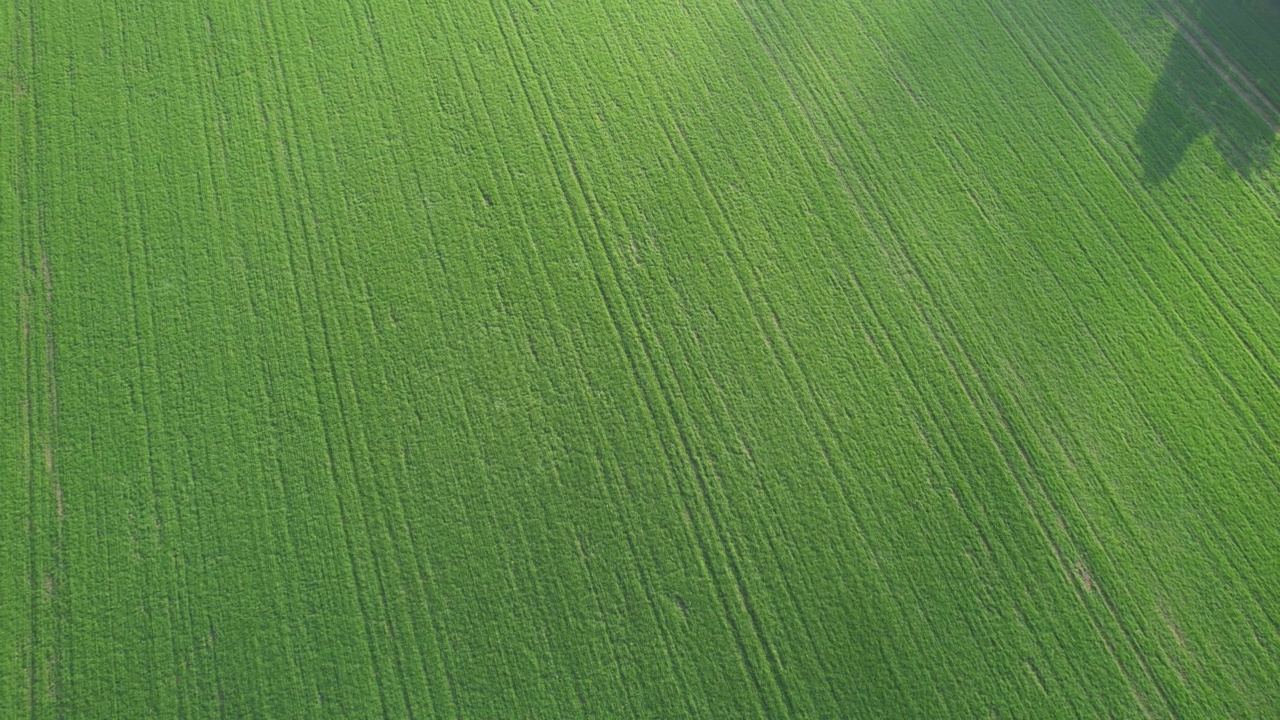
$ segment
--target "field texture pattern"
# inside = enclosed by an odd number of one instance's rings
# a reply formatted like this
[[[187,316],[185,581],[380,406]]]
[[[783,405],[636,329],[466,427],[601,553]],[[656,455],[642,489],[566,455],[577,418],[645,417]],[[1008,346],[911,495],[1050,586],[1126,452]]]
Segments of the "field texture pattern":
[[[1247,0],[7,0],[0,9],[0,642],[0,718],[703,718],[1271,717],[1280,707],[1280,38],[1280,2]]]

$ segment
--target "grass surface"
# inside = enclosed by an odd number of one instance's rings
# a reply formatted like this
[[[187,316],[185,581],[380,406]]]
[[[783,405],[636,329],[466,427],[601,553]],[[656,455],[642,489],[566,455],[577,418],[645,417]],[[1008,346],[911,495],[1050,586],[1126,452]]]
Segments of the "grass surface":
[[[16,0],[0,9],[0,257],[0,532],[0,716],[41,718],[370,717],[1253,717],[1280,703],[1280,162],[1276,150],[1274,35],[1275,3],[1118,0],[636,0],[209,0]]]

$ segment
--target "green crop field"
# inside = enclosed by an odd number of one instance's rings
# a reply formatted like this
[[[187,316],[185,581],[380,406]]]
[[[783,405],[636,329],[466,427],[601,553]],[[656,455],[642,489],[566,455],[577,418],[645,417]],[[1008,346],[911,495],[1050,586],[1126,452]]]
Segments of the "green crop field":
[[[0,718],[1251,718],[1280,713],[1280,1],[1262,0],[9,0],[0,9],[0,602]]]

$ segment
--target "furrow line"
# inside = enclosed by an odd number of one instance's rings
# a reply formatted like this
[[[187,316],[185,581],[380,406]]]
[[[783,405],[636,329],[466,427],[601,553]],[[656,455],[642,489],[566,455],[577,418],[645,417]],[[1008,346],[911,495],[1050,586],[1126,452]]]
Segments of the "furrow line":
[[[202,204],[212,206],[216,228],[231,228],[228,205],[230,181],[226,175],[232,168],[224,119],[221,115],[217,80],[222,74],[217,57],[218,47],[213,19],[197,1],[187,5],[192,17],[201,16],[211,49],[203,63],[206,72],[203,88],[202,118],[205,129],[203,147],[210,191]],[[279,522],[276,538],[281,538],[287,563],[296,565],[300,560],[298,533],[290,519],[288,509],[294,504],[283,481],[287,474],[280,453],[272,453],[274,460],[259,459],[257,463],[259,477],[272,478],[271,486],[283,515]],[[216,627],[209,618],[207,631],[196,619],[194,607],[188,607],[188,630],[190,638],[206,631],[210,638],[210,651],[214,658],[212,669],[219,716],[225,718],[226,710],[219,668],[216,660]],[[317,639],[313,629],[291,608],[286,621],[291,631],[291,650],[295,642],[307,647],[315,647]],[[258,395],[264,400],[271,397],[267,382],[268,369],[263,356],[251,352],[249,343],[243,340],[248,355],[258,355],[252,374]],[[235,238],[227,255],[241,261],[246,269],[253,266],[246,241],[240,234],[232,232]],[[252,279],[244,273],[236,272],[243,294],[255,319],[260,317],[260,311],[254,298]],[[196,487],[195,462],[191,449],[193,439],[184,433],[187,480],[192,488]],[[311,685],[311,692],[316,692],[314,681],[308,682],[304,674],[301,657],[295,656],[292,662],[300,687]],[[295,573],[288,573],[282,584],[287,583],[291,593],[300,596],[304,593]],[[223,396],[229,406],[233,406],[232,380],[223,376]],[[191,577],[208,577],[208,564],[200,553],[202,569]],[[206,526],[195,503],[195,522],[198,530]],[[201,46],[188,26],[189,46],[194,49]],[[267,450],[259,439],[256,449],[260,451]],[[210,127],[216,128],[217,142],[213,139]]]
[[[14,103],[18,105],[16,146],[18,151],[15,185],[18,217],[15,228],[18,241],[19,309],[21,361],[23,366],[22,443],[22,468],[25,476],[27,549],[26,561],[28,637],[19,647],[25,665],[27,704],[30,720],[38,720],[41,705],[38,684],[41,633],[38,589],[39,585],[36,467],[34,447],[36,430],[32,398],[37,396],[37,382],[33,372],[31,329],[34,319],[30,242],[33,231],[30,225],[29,193],[33,191],[35,130],[32,108],[26,107],[34,104],[34,58],[31,1],[16,4],[16,31],[14,40],[16,85],[21,91]]]
[[[1161,309],[1154,303],[1156,302],[1148,298],[1148,301],[1153,303],[1151,304],[1156,307],[1157,311]],[[1184,470],[1184,473],[1188,473],[1189,470],[1185,469],[1185,466],[1183,466]],[[1089,256],[1084,250],[1082,246],[1082,252],[1085,252],[1085,256]],[[1124,629],[1124,625],[1120,625],[1120,629]],[[1257,602],[1256,595],[1253,600]],[[1128,634],[1128,630],[1125,629],[1125,633]],[[1115,228],[1112,228],[1112,231],[1115,231]],[[1116,620],[1118,624],[1120,620]],[[1181,460],[1179,460],[1179,461],[1181,465]],[[1274,623],[1274,620],[1271,621]],[[1261,602],[1260,605],[1261,608]],[[1262,610],[1265,611],[1265,609]]]
[[[1243,402],[1241,392],[1232,379],[1224,375],[1223,371],[1208,359],[1194,334],[1187,330],[1183,321],[1183,341],[1196,350],[1192,355],[1209,376],[1227,384],[1229,391],[1235,394],[1236,401],[1228,404],[1246,429],[1246,433],[1253,438],[1255,445],[1266,452],[1267,442],[1259,438],[1255,424],[1243,416]],[[1280,636],[1280,621],[1263,601],[1254,588],[1243,580],[1249,576],[1240,569],[1237,558],[1229,555],[1224,558],[1224,562],[1240,581],[1240,585],[1252,601],[1255,607],[1269,623],[1269,629],[1273,636]],[[1169,443],[1149,420],[1148,425],[1160,440],[1161,444],[1178,465],[1183,475],[1189,480],[1195,476],[1181,452],[1181,448],[1175,443]],[[1147,300],[1171,328],[1177,327],[1154,298],[1147,294]],[[1209,510],[1219,527],[1225,527],[1220,514],[1208,503]],[[1144,265],[1143,271],[1149,282],[1155,284]],[[1275,467],[1275,463],[1269,452],[1263,456]],[[1095,150],[1101,158],[1101,151],[1095,145]],[[1112,225],[1113,235],[1120,236]],[[1223,388],[1219,386],[1219,392],[1225,395]],[[1273,478],[1273,483],[1280,483]]]
[[[684,674],[679,673],[672,653],[673,639],[666,623],[662,621],[652,590],[652,583],[642,562],[632,525],[622,513],[622,508],[626,507],[625,498],[616,494],[613,483],[601,482],[603,486],[614,498],[624,536],[628,544],[640,585],[644,590],[649,611],[662,636],[663,648],[671,674],[684,688],[682,695],[690,717],[695,714],[689,702],[691,691]],[[523,195],[516,193],[516,202],[527,253],[537,256],[537,263],[529,261],[529,266],[539,268],[538,277],[543,287],[545,300],[556,314],[560,314],[559,306],[548,274],[545,259],[535,246],[528,211],[522,199]],[[474,114],[484,117],[484,121],[493,137],[497,138],[497,130],[483,93],[478,95],[486,112]],[[636,490],[624,472],[618,467],[612,472],[622,479],[627,493],[633,496],[637,495]],[[501,162],[508,186],[514,188],[518,185],[507,162]],[[603,459],[597,456],[599,477],[605,478],[611,473]],[[604,438],[598,438],[597,448],[611,446]],[[461,80],[461,70],[455,54],[454,69]],[[475,75],[474,65],[471,74],[473,84],[478,86],[479,80]],[[599,423],[592,411],[593,426],[598,427]],[[581,363],[575,363],[576,370],[582,372]],[[614,463],[619,460],[614,452]]]
[[[1260,423],[1250,421],[1241,416],[1248,406],[1243,400],[1244,393],[1240,391],[1236,383],[1209,357],[1201,344],[1195,338],[1195,333],[1190,331],[1190,324],[1175,311],[1170,314],[1147,287],[1155,288],[1159,285],[1144,264],[1138,263],[1142,271],[1141,275],[1148,282],[1143,285],[1143,295],[1153,310],[1160,314],[1165,323],[1182,341],[1185,346],[1194,350],[1193,354],[1206,373],[1228,386],[1232,392],[1235,402],[1231,403],[1233,409],[1246,428],[1251,428]],[[1118,172],[1095,143],[1094,149],[1098,156],[1107,166],[1118,184],[1125,185],[1121,180]],[[1103,213],[1101,223],[1106,224],[1114,237],[1121,237],[1122,234],[1112,218]],[[1078,246],[1083,257],[1090,258],[1092,254],[1077,240]],[[1143,208],[1142,212],[1150,225],[1156,226],[1155,220]],[[1076,122],[1081,134],[1092,142],[1092,137]],[[1255,438],[1260,449],[1264,449],[1271,443],[1259,440]],[[1207,290],[1202,288],[1202,293],[1208,300],[1213,301]],[[1070,107],[1059,98],[1059,103],[1070,113]],[[1047,79],[1042,77],[1043,82],[1052,90],[1052,86]],[[1219,314],[1229,325],[1230,322],[1219,309]],[[1184,265],[1187,274],[1194,277],[1194,273]],[[1090,211],[1091,219],[1098,223],[1098,218]],[[1279,461],[1268,458],[1274,467]],[[1266,374],[1265,365],[1259,367]],[[1133,204],[1138,205],[1135,195]],[[1165,219],[1172,226],[1172,220]]]
[[[430,585],[429,578],[434,574],[418,549],[419,544],[405,510],[404,495],[393,493],[397,504],[404,516],[404,525],[410,551],[414,557],[419,587],[432,605],[427,613],[431,616],[430,631],[435,638],[436,659],[445,682],[452,714],[456,717],[462,711],[454,674],[449,665],[450,661],[444,648],[452,647],[436,610],[440,606]],[[433,221],[419,163],[403,163],[412,167],[412,175],[417,194],[412,198],[401,183],[392,183],[404,208],[418,208],[431,239],[439,237]],[[362,20],[375,44],[381,68],[388,83],[393,84],[394,78],[385,51],[373,25],[372,9],[365,4],[363,13],[358,12],[352,2],[347,2],[351,19],[357,34],[361,32],[360,24]],[[408,126],[403,112],[398,112],[399,100],[390,99],[393,107],[388,113],[392,119],[383,121],[397,124],[402,138],[409,138]],[[350,196],[344,189],[342,196],[343,207],[349,216],[354,214]],[[404,493],[409,491],[402,481],[408,474],[407,459],[401,458],[402,475],[400,484]],[[425,679],[428,663],[422,652],[422,647],[417,647]],[[343,247],[338,243],[339,265],[345,267],[347,263],[341,260]],[[393,159],[402,156],[394,146],[389,151]],[[367,451],[373,453],[367,437],[362,433]],[[381,364],[384,378],[388,383],[385,364]],[[373,343],[380,348],[376,334]],[[411,628],[417,624],[410,619]],[[331,153],[333,162],[339,162]],[[417,35],[422,41],[420,28]],[[345,283],[346,273],[342,273]]]
[[[1114,603],[1107,597],[1103,595],[1103,602],[1105,605],[1108,613],[1118,628],[1123,632],[1139,663],[1143,668],[1144,672],[1160,692],[1170,710],[1175,707],[1166,691],[1164,684],[1156,682],[1156,679],[1139,649],[1138,643],[1133,637],[1132,631],[1125,624],[1120,622],[1119,615],[1116,611]],[[1041,483],[1037,483],[1041,488],[1042,495],[1048,500],[1055,514],[1061,516],[1060,511],[1052,500],[1052,495],[1043,487]],[[1085,525],[1093,537],[1096,538],[1096,534],[1094,534],[1092,528],[1087,519],[1085,519]],[[979,382],[983,383],[985,387],[989,387],[980,374],[978,374]],[[959,336],[956,336],[956,341],[960,342]],[[1001,415],[1004,415],[1004,411],[1001,411]]]
[[[942,424],[925,398],[920,379],[916,376],[901,349],[888,330],[889,326],[876,308],[854,268],[849,268],[847,272],[855,287],[859,298],[875,322],[883,341],[893,350],[898,366],[908,379],[918,407],[923,407],[928,424],[935,429],[934,435],[940,435],[953,455],[957,452],[945,433],[941,432]],[[829,147],[822,137],[806,104],[801,100],[797,86],[782,67],[781,62],[765,39],[761,30],[752,23],[758,38],[772,58],[781,78],[788,87],[792,100],[805,118],[826,155],[827,162],[845,184],[845,193],[849,194],[849,187]],[[977,521],[962,505],[961,511],[983,541],[990,548],[986,535]],[[869,230],[873,227],[860,203],[854,202],[851,207]],[[930,452],[937,461],[942,461],[943,455],[938,447],[929,444]],[[878,357],[885,359],[879,343],[875,343],[874,347]],[[806,45],[811,53],[815,52],[806,39]],[[745,7],[738,3],[745,16]],[[917,418],[918,423],[925,418]]]
[[[1268,455],[1273,467],[1280,468],[1280,445],[1273,439],[1257,433],[1256,428],[1267,424],[1261,422],[1239,388],[1236,380],[1215,362],[1190,330],[1190,323],[1176,310],[1169,311],[1144,289],[1150,303],[1160,313],[1171,328],[1182,327],[1181,336],[1187,345],[1195,348],[1198,361],[1229,387],[1229,393],[1224,393],[1238,416],[1249,415],[1249,419],[1240,416],[1242,423],[1254,437],[1260,448],[1269,448]],[[1085,131],[1084,124],[1076,115],[1077,111],[1063,99],[1057,88],[1068,86],[1046,61],[1057,83],[1051,82],[1038,62],[1023,49],[1030,64],[1037,72],[1046,88],[1052,93],[1084,139],[1091,145],[1093,151],[1108,169],[1119,186],[1125,188],[1135,208],[1139,210],[1154,229],[1162,226],[1138,200],[1140,191],[1133,189],[1132,184],[1123,182],[1120,172],[1107,154],[1103,152],[1094,135]],[[1216,312],[1273,387],[1280,389],[1280,378],[1258,355],[1252,345],[1244,340],[1232,319],[1227,317],[1197,272],[1193,271],[1181,251],[1171,248],[1171,253],[1178,261],[1188,278],[1192,280],[1206,300],[1212,304]],[[1034,45],[1041,56],[1046,52],[1024,34],[1015,33],[1006,19],[1000,16],[988,2],[987,7],[1000,22],[1011,39],[1023,41],[1017,43],[1019,48],[1024,48],[1024,43]],[[1154,289],[1159,286],[1143,264],[1143,274]],[[1160,213],[1166,227],[1177,227],[1162,209]],[[1096,124],[1091,120],[1087,123],[1096,129]],[[1169,319],[1170,314],[1177,319],[1176,323]],[[1173,233],[1177,237],[1182,238],[1182,233]],[[1143,191],[1141,197],[1150,197]]]
[[[998,424],[1011,439],[1026,468],[1033,468],[1025,449],[1017,438],[981,374],[975,375],[982,387],[983,395],[976,395],[955,364],[941,336],[922,307],[916,307],[919,317],[929,331],[935,345],[951,368],[954,379],[960,384],[987,432],[993,447],[998,450],[1011,477],[1019,488],[1031,516],[1040,527],[1041,534],[1054,553],[1065,580],[1070,581],[1071,571],[1053,537],[1022,482],[1016,465],[981,408],[990,407],[995,411]],[[924,279],[918,262],[906,247],[892,214],[875,199],[879,196],[869,188],[864,188],[865,194],[876,209],[876,213],[889,230],[889,235],[895,239],[896,253],[890,253],[888,246],[881,244],[888,259],[896,254],[915,283],[923,289],[931,307],[939,307],[939,300],[931,285]],[[975,362],[964,347],[949,320],[943,315],[943,319],[950,331],[970,372],[977,373]],[[841,164],[831,157],[833,165],[850,195],[856,201],[856,194],[852,193],[852,184]],[[834,124],[824,113],[823,117],[843,154],[848,158],[848,150],[834,133]],[[1145,707],[1139,692],[1134,688],[1135,698]],[[1117,666],[1124,673],[1123,664],[1116,658]]]
[[[1205,62],[1242,101],[1262,119],[1274,133],[1280,133],[1280,111],[1254,83],[1233,62],[1176,0],[1165,2],[1161,0],[1152,0],[1159,8],[1162,14]]]
[[[663,106],[675,128],[685,152],[681,153],[669,129],[664,124],[662,128],[672,154],[677,157],[690,157],[698,171],[697,176],[701,181],[705,193],[712,197],[720,220],[716,229],[727,258],[734,269],[733,274],[739,291],[744,299],[753,304],[750,293],[738,269],[739,259],[730,251],[724,235],[734,236],[726,211],[719,199],[715,197],[707,172],[697,157],[684,129],[669,106],[664,102]],[[821,454],[831,476],[832,482],[854,522],[859,537],[870,547],[864,521],[857,513],[846,494],[839,474],[833,462],[828,439],[821,433],[816,432]],[[769,350],[775,364],[786,380],[797,408],[805,417],[809,414],[803,407],[795,383],[791,378],[787,363],[783,360],[777,348],[777,342],[768,331],[758,312],[753,312],[752,317]],[[798,609],[800,605],[789,583],[784,583],[788,597],[793,607]],[[809,645],[816,650],[817,645],[811,629],[806,622],[804,629]],[[783,344],[787,347],[792,365],[798,365],[794,349],[783,339]],[[823,679],[832,698],[837,697],[829,675]],[[809,404],[815,404],[812,388],[807,385]],[[830,670],[820,654],[814,653],[829,674]],[[774,557],[778,554],[771,535],[769,541]],[[776,316],[766,296],[764,302],[767,310]],[[867,552],[873,562],[879,564],[873,553]],[[713,215],[704,208],[708,221]],[[828,420],[827,433],[831,433]]]
[[[1251,356],[1274,385],[1280,388],[1280,380],[1277,376],[1277,352],[1267,340],[1266,335],[1258,332],[1256,340],[1252,342],[1245,338],[1234,320],[1221,308],[1224,302],[1239,315],[1244,326],[1250,330],[1255,330],[1235,300],[1233,295],[1213,271],[1207,260],[1189,249],[1186,253],[1176,249],[1172,251],[1189,275],[1200,287],[1206,299],[1212,303],[1215,309],[1231,329],[1236,338]],[[1132,185],[1122,183],[1120,170],[1115,169],[1116,161],[1106,156],[1094,142],[1096,152],[1112,169],[1117,181],[1127,187]],[[1208,276],[1217,292],[1210,292],[1192,269],[1193,262],[1200,267],[1203,274]],[[1257,281],[1246,274],[1255,291],[1274,308],[1276,303],[1257,285]],[[1184,26],[1162,9],[1168,22],[1181,32]],[[1177,227],[1166,211],[1160,213],[1169,229]],[[1046,62],[1064,90],[1068,87],[1050,63]],[[1097,121],[1090,117],[1089,124],[1097,128],[1099,137],[1104,135]],[[1254,342],[1258,343],[1266,352],[1268,359],[1260,357],[1260,352],[1254,346]],[[1037,49],[1043,57],[1048,55],[1047,50],[1037,45]],[[1085,103],[1079,100],[1082,114],[1088,117],[1088,113],[1083,110]],[[1177,232],[1175,236],[1183,239],[1185,245],[1185,233]],[[1141,196],[1151,199],[1150,193],[1144,190]],[[1071,107],[1064,102],[1062,107],[1071,113]],[[1146,213],[1153,226],[1158,223]],[[1130,190],[1136,202],[1137,192]],[[1194,113],[1197,108],[1189,108]],[[1251,183],[1250,188],[1257,192]]]
[[[978,382],[978,392],[974,392],[963,379],[959,369],[953,363],[952,368],[958,381],[965,385],[965,391],[976,408],[981,403],[992,408],[997,425],[1012,442],[1021,463],[1015,463],[993,429],[987,426],[993,442],[1003,457],[1009,471],[1015,478],[1019,476],[1018,468],[1025,470],[1026,479],[1017,483],[1024,493],[1024,498],[1063,571],[1063,576],[1095,624],[1095,629],[1114,656],[1114,646],[1103,634],[1098,620],[1086,601],[1083,593],[1072,581],[1072,568],[1044,518],[1036,508],[1031,495],[1025,488],[1034,487],[1055,518],[1061,519],[1061,512],[1051,493],[1039,478],[1041,474],[1032,458],[1032,454],[1017,433],[1006,409],[983,372],[979,368],[951,320],[944,313],[938,312],[945,327],[940,333],[930,320],[925,320],[935,343],[944,348],[943,338],[949,335],[957,347],[968,373]],[[1173,711],[1174,706],[1167,695],[1166,690],[1151,671],[1127,627],[1113,611],[1110,615],[1114,625],[1127,639],[1129,651],[1142,668],[1147,678],[1157,689],[1163,697],[1166,709]],[[916,260],[904,250],[904,255],[934,308],[939,306],[938,295],[920,273]],[[1135,690],[1135,699],[1149,712],[1143,695]],[[1072,550],[1075,542],[1068,530],[1065,539]],[[1127,676],[1127,672],[1117,657],[1117,667]],[[923,307],[920,316],[925,317]]]
[[[687,465],[699,483],[700,497],[721,544],[741,606],[746,612],[753,632],[765,656],[775,684],[780,690],[789,715],[794,716],[796,712],[788,687],[782,675],[780,662],[762,626],[758,613],[749,596],[737,558],[738,552],[725,530],[725,522],[720,516],[714,505],[706,470],[694,449],[695,443],[689,439],[689,434],[697,432],[696,424],[683,422],[676,398],[684,395],[672,391],[663,377],[669,376],[679,385],[678,375],[668,363],[667,372],[660,372],[654,351],[638,317],[639,311],[630,307],[620,279],[623,275],[609,251],[599,216],[600,203],[589,190],[571,152],[567,136],[554,112],[550,116],[560,138],[574,179],[587,207],[587,214],[614,282],[622,293],[624,309],[638,339],[647,364],[664,400],[668,419],[676,429]]]
[[[530,116],[537,127],[547,160],[552,166],[561,188],[561,193],[567,214],[581,243],[588,262],[591,266],[599,294],[612,324],[617,341],[631,365],[633,376],[639,378],[638,369],[633,360],[602,279],[587,248],[585,237],[573,206],[572,197],[559,167],[546,134],[538,120],[538,113],[528,86],[530,81],[522,71],[502,18],[504,14],[508,22],[515,26],[515,19],[509,7],[504,4],[505,13],[500,14],[494,0],[490,0],[489,9],[502,37],[514,72],[521,87]],[[620,662],[612,635],[609,639],[610,650],[614,655],[615,672],[621,674]],[[526,62],[530,62],[527,49],[521,40],[522,52]],[[641,389],[639,393],[648,407],[648,400]],[[549,115],[550,103],[543,93]],[[651,418],[656,417],[649,406]]]
[[[406,651],[396,639],[396,621],[391,612],[391,605],[387,593],[387,571],[380,560],[380,554],[371,550],[371,557],[378,582],[379,595],[387,631],[391,642],[391,652],[396,672],[400,679],[401,698],[408,716],[412,718],[414,713],[405,659]],[[337,375],[328,334],[329,329],[322,311],[322,323],[326,329],[326,343],[330,353],[330,362],[334,377],[334,392],[338,400],[346,444],[348,460],[352,471],[357,479],[361,474],[360,463],[357,458],[353,433],[359,436],[371,478],[375,475],[372,465],[375,455],[367,433],[362,430],[364,422],[354,428],[348,418],[346,405]],[[298,142],[297,126],[290,124],[294,153],[293,161],[301,175],[300,186],[307,191],[300,201],[300,216],[315,217],[315,209],[312,205],[312,200],[317,197],[316,189],[310,179],[315,173],[307,174],[306,161],[300,148],[305,147]],[[392,522],[388,515],[388,506],[395,505],[404,516],[404,507],[401,495],[393,490],[390,494],[394,502],[388,501],[386,492],[379,492],[377,496],[382,500],[382,528],[390,548],[399,549]],[[351,286],[352,262],[344,256],[343,244],[335,238],[332,244],[336,250],[338,274],[349,298],[356,295]],[[422,673],[421,680],[429,682],[426,672],[427,664],[422,654],[422,645],[417,640],[416,624],[411,616],[407,618],[407,632],[413,638],[412,649],[417,655],[418,670]],[[360,395],[353,375],[348,374],[347,383],[351,397],[351,417],[362,417]],[[324,235],[320,226],[314,226],[310,234],[304,226],[303,234],[309,248],[314,244],[320,245]],[[321,148],[327,146],[317,141],[315,126],[306,125],[308,146]],[[353,214],[349,196],[343,191],[342,196],[343,207],[349,216]],[[407,208],[411,204],[400,183],[396,183],[402,201]],[[372,524],[361,500],[361,516],[372,532]],[[387,81],[391,81],[390,71],[383,58],[383,68]],[[317,309],[323,311],[317,285],[313,285],[317,292]],[[418,553],[410,540],[410,551],[417,563]],[[376,333],[371,342],[375,348],[380,347]],[[335,165],[338,161],[332,151],[328,159]],[[314,259],[309,251],[309,259],[313,264],[313,277],[319,277],[315,274]],[[353,25],[359,22],[352,7]],[[372,312],[365,293],[366,307]],[[380,352],[374,352],[373,357],[381,357]],[[319,86],[318,74],[314,79]],[[282,78],[282,82],[287,82],[287,78]],[[312,69],[317,70],[313,62]]]
[[[1109,597],[1107,589],[1103,587],[1095,587],[1094,589],[1102,599],[1117,628],[1128,637],[1136,658],[1145,667],[1146,663],[1136,641],[1132,637],[1132,632],[1125,624],[1120,622],[1119,614],[1113,600]],[[1074,554],[1079,555],[1074,536],[1066,526],[1059,502],[1054,500],[1054,494],[1050,492],[1048,487],[1044,482],[1037,479],[1033,483],[1044,498],[1063,530],[1070,548]],[[1076,514],[1080,519],[1093,542],[1094,547],[1106,556],[1110,557],[1098,536],[1093,526],[1073,495],[1067,494],[1064,500],[1077,509]],[[934,143],[939,153],[947,158],[951,170],[959,176],[965,175],[962,165],[947,148],[935,139]],[[998,407],[1002,405],[992,387],[975,368],[974,371],[988,395],[996,404],[1001,415],[1007,415],[1005,411]],[[1063,444],[1062,439],[1050,427],[1046,430],[1050,438],[1061,448]],[[1027,409],[1018,403],[1015,397],[1010,400],[1018,410],[1025,416],[1029,414]],[[974,197],[975,205],[989,225],[994,225]],[[1029,462],[1032,455],[1029,451],[1024,451],[1023,455],[1024,459]],[[1052,273],[1055,282],[1061,287],[1061,280]],[[1038,479],[1043,474],[1034,472],[1031,476]],[[960,343],[958,334],[955,342]],[[1082,600],[1085,596],[1077,593]],[[1014,440],[1021,445],[1015,435]],[[1151,671],[1147,669],[1149,676]],[[1111,364],[1108,356],[1107,361]]]
[[[364,586],[356,558],[355,543],[352,537],[352,516],[343,497],[342,481],[331,431],[320,410],[325,404],[320,388],[320,374],[314,359],[315,351],[311,336],[304,327],[303,331],[318,422],[325,441],[328,472],[339,514],[346,550],[348,571],[351,575],[352,587],[363,621],[364,639],[383,718],[391,718],[374,641],[371,617],[361,590]],[[286,204],[281,166],[287,164],[287,158],[279,155],[271,167],[282,231],[285,235],[289,270],[297,318],[305,325],[307,315],[299,284],[300,278],[295,247],[299,241],[291,228],[292,220]],[[264,41],[270,44],[276,33],[268,29],[266,24],[270,14],[266,4],[259,4],[257,14]],[[259,101],[265,128],[271,128],[265,105],[265,81],[259,76]],[[278,45],[271,66],[274,82],[278,85],[282,83],[279,50]],[[332,360],[329,356],[329,379],[337,393],[337,380],[333,373]],[[316,311],[323,320],[323,308],[315,307]],[[309,271],[314,281],[314,267]],[[323,341],[328,352],[327,336]]]
[[[742,662],[756,688],[763,707],[768,704],[766,699],[768,696],[749,656],[741,631],[730,607],[729,601],[717,584],[726,619],[735,636]],[[723,551],[725,540],[723,534],[719,529],[716,519],[709,507],[709,500],[705,493],[705,482],[695,466],[684,433],[676,427],[685,461],[681,464],[669,455],[670,451],[666,450],[673,474],[678,478],[679,474],[677,468],[683,463],[699,482],[700,496],[704,510],[711,516],[712,530],[718,535]],[[604,281],[598,270],[595,270],[596,283],[607,308],[618,340],[631,366],[633,376],[638,378],[646,377],[629,347],[617,313],[609,299],[609,293],[605,290]],[[569,187],[564,181],[557,167],[557,175],[560,179],[564,198],[567,207],[572,213],[584,251],[589,261],[592,255],[587,244],[586,233],[581,230],[581,226],[573,209]],[[707,548],[705,540],[699,535],[699,544],[705,571],[712,577],[711,568],[715,566],[711,559],[710,552]],[[585,200],[586,194],[582,179],[571,155],[568,155],[568,163],[579,193]],[[639,394],[642,398],[655,428],[660,427],[658,423],[660,415],[651,403],[647,395],[642,389],[638,388]],[[562,152],[569,154],[568,144],[563,131],[552,113],[551,120],[555,127]],[[511,57],[513,65],[518,69],[520,65],[517,61],[506,29],[499,20],[499,26]],[[604,241],[588,203],[588,220],[595,229],[597,242],[603,245]],[[736,573],[736,566],[731,563],[729,567],[733,576],[732,581],[736,583],[740,597],[744,597],[740,577]],[[522,77],[522,82],[531,111],[536,113],[534,104],[528,90],[528,79]],[[550,108],[550,102],[542,85],[533,80],[538,86],[546,105]],[[554,165],[554,156],[549,143],[544,135],[544,145]],[[516,35],[520,38],[526,62],[529,62],[527,47],[523,47],[523,38],[517,31]],[[513,25],[517,24],[508,6],[506,14],[508,21]],[[657,375],[656,368],[650,356],[649,363],[650,374]],[[774,683],[779,683],[780,679],[776,674],[777,670],[770,664]],[[686,503],[686,514],[692,521],[693,513]],[[497,19],[498,13],[491,0],[491,7]],[[643,351],[648,355],[647,346],[642,346]],[[668,420],[674,424],[674,418],[668,416]],[[630,323],[635,326],[634,318]],[[672,412],[672,408],[668,407],[668,412]]]
[[[54,334],[52,310],[52,279],[49,269],[49,247],[45,208],[46,199],[41,192],[42,171],[37,161],[42,149],[41,96],[36,86],[41,59],[35,4],[29,0],[16,8],[15,67],[18,87],[22,90],[18,103],[18,227],[24,288],[21,319],[27,377],[24,404],[26,427],[25,447],[29,500],[28,530],[30,534],[31,650],[28,672],[32,718],[43,708],[59,714],[64,704],[61,650],[65,642],[64,621],[58,589],[66,579],[62,501],[54,469],[54,449],[57,413],[54,368]]]
[[[876,308],[854,269],[849,267],[848,274],[853,280],[863,303],[876,322],[884,339],[893,351],[900,367],[911,385],[912,393],[925,410],[930,425],[940,432],[943,426],[929,402],[924,401],[928,394],[924,393],[922,382],[911,369],[911,365],[888,329],[889,325]],[[868,229],[875,235],[874,225],[868,220],[867,211],[857,197],[830,146],[824,139],[808,106],[800,97],[798,88],[779,64],[779,71],[790,90],[791,96],[823,149],[828,163],[841,183],[845,193],[853,202],[851,206]],[[962,509],[963,513],[985,544],[990,544],[982,527],[967,510]],[[955,457],[961,457],[945,434],[941,433],[949,452]],[[931,452],[937,460],[942,460],[944,454],[935,445],[929,444]],[[881,240],[879,245],[887,260],[893,264]],[[942,346],[937,347],[941,358],[949,358]],[[874,193],[868,188],[863,188],[866,195],[873,198]],[[880,208],[880,217],[887,218],[885,212]],[[975,412],[975,416],[981,421],[982,414]],[[993,447],[999,450],[999,445],[993,443]],[[780,63],[775,54],[775,63]],[[876,353],[880,353],[878,343]],[[758,35],[764,44],[763,36]],[[891,229],[890,234],[897,232]]]

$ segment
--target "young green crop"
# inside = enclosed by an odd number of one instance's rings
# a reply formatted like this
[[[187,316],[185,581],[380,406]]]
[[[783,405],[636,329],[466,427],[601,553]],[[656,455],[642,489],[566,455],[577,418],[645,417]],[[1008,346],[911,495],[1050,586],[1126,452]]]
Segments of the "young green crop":
[[[1280,206],[1275,134],[1253,110],[1274,86],[1257,31],[1209,3],[972,0],[711,0],[707,2],[292,0],[21,2],[0,13],[11,51],[0,64],[0,249],[0,349],[0,466],[0,549],[0,716],[51,718],[1255,716],[1277,704],[1280,369]]]

